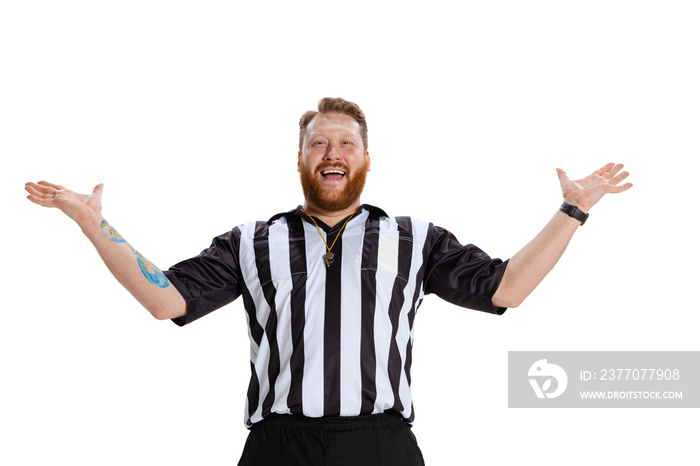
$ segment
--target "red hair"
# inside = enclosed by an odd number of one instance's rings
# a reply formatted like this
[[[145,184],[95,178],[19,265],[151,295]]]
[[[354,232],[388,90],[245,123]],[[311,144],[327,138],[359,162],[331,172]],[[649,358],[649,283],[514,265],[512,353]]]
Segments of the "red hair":
[[[299,146],[299,150],[302,151],[303,140],[308,126],[315,116],[320,113],[339,113],[347,115],[353,118],[359,124],[361,136],[365,152],[367,150],[368,142],[367,132],[368,132],[366,120],[364,114],[357,104],[341,98],[333,98],[327,97],[320,100],[318,104],[318,111],[307,111],[300,119],[299,123],[300,129]]]

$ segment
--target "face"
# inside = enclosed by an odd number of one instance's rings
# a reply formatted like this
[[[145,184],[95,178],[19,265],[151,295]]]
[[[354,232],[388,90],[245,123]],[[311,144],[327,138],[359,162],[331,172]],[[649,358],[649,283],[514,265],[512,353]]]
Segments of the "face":
[[[298,165],[302,186],[307,203],[323,211],[336,212],[355,206],[359,207],[359,201],[370,165],[368,152],[364,150],[359,125],[352,117],[338,113],[317,114],[308,126],[299,155]]]

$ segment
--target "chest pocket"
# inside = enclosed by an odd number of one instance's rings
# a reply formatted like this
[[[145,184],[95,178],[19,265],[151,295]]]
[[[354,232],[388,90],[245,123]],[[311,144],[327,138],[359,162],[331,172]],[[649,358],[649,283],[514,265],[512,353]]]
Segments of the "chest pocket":
[[[374,252],[377,262],[371,261],[364,263],[371,269],[376,269],[378,273],[387,274],[393,276],[397,276],[403,280],[407,280],[410,270],[411,255],[413,246],[411,238],[400,234],[397,230],[380,229],[366,232],[369,235],[376,235],[376,252]]]
[[[399,239],[398,235],[391,235],[384,233],[380,233],[379,236],[377,260],[377,270],[387,272],[395,275],[399,274],[398,266],[399,264]]]

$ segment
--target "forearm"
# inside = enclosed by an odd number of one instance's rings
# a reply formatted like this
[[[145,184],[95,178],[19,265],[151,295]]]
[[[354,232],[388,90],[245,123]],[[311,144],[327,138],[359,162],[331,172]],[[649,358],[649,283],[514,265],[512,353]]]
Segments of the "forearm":
[[[510,259],[500,285],[492,299],[495,306],[500,307],[517,307],[539,284],[554,266],[562,255],[573,235],[580,225],[579,221],[570,217],[561,211],[557,211],[547,225],[539,232],[537,236]]]
[[[539,284],[560,258],[573,235],[580,225],[580,222],[561,211],[557,211],[553,218],[535,238],[514,256],[510,259],[498,289],[492,298],[493,304],[499,307],[517,307]],[[609,163],[588,176],[578,180],[571,180],[564,170],[557,169],[563,196],[565,202],[578,208],[586,214],[605,194],[624,192],[632,187],[632,183],[618,184],[627,177],[629,172],[621,172],[622,164]]]
[[[88,218],[80,220],[79,225],[83,232],[95,247],[109,270],[122,285],[157,319],[165,319],[179,317],[186,313],[186,304],[179,292],[171,284],[163,272],[131,246],[102,216],[98,211]]]

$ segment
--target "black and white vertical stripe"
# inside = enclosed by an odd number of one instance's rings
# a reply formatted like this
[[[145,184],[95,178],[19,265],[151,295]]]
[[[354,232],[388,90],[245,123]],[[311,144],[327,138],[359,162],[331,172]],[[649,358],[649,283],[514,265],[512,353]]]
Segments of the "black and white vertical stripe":
[[[180,325],[187,324],[241,296],[245,306],[250,342],[251,376],[246,400],[245,421],[249,427],[272,413],[294,413],[311,417],[373,414],[390,410],[400,412],[410,423],[414,416],[410,387],[414,321],[416,312],[425,294],[433,293],[455,304],[501,314],[505,309],[494,309],[490,298],[500,282],[506,263],[490,257],[473,245],[463,246],[447,231],[431,224],[407,217],[390,218],[380,209],[366,206],[342,228],[343,221],[331,229],[320,223],[326,244],[333,244],[334,262],[328,269],[322,257],[327,250],[316,226],[298,210],[275,216],[271,221],[248,223],[214,239],[211,247],[197,256],[175,265],[165,272],[187,302],[187,315],[174,321]]]
[[[239,262],[244,283],[243,292],[250,332],[252,373],[246,408],[246,424],[251,425],[272,413],[297,413],[312,417],[337,415],[348,416],[396,410],[409,420],[413,418],[410,388],[410,357],[413,335],[413,316],[423,296],[421,273],[423,251],[429,224],[405,218],[393,219],[363,211],[349,221],[336,241],[340,225],[324,233],[328,245],[335,241],[333,265],[327,269],[322,258],[326,248],[315,225],[295,215],[284,216],[271,223],[257,222],[240,226]]]

